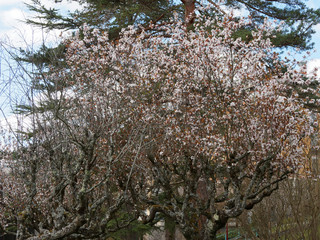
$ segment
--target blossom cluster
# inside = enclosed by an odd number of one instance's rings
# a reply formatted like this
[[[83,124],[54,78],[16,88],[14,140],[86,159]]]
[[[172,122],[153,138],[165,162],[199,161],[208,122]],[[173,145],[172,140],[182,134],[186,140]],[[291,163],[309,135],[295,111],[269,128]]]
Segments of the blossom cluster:
[[[236,158],[248,152],[247,167],[248,172],[260,161],[274,155],[273,164],[279,168],[286,169],[290,166],[295,169],[299,164],[303,148],[301,139],[312,133],[308,110],[304,108],[303,101],[299,98],[294,86],[303,82],[305,74],[289,64],[285,64],[275,52],[269,38],[276,31],[268,21],[253,32],[251,41],[233,37],[236,32],[252,24],[244,19],[235,21],[231,15],[223,18],[207,17],[200,18],[192,31],[186,31],[181,23],[153,26],[166,34],[148,36],[143,30],[139,35],[132,27],[116,42],[110,42],[106,33],[84,27],[84,38],[68,39],[68,63],[71,68],[76,95],[86,100],[89,105],[93,103],[106,113],[110,107],[110,101],[125,116],[124,127],[139,123],[152,129],[144,138],[154,140],[157,147],[159,161],[178,161],[186,150],[194,157],[201,155],[211,159],[215,163],[224,164],[232,155]],[[82,89],[88,89],[85,95]],[[110,114],[117,110],[111,109]]]

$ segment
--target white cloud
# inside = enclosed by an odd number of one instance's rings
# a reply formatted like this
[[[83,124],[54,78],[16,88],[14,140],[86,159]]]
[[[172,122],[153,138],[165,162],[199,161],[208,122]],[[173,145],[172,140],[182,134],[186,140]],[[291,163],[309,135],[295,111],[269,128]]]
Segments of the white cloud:
[[[319,4],[318,0],[309,0],[307,1],[306,2],[307,6],[313,8],[319,8]]]
[[[23,4],[24,1],[20,0],[1,0],[0,3],[0,8],[2,8],[15,5],[16,6],[18,4]]]
[[[21,21],[25,19],[25,12],[18,8],[10,8],[9,10],[1,11],[0,19],[0,23],[2,26],[2,28],[9,28],[19,26],[17,25],[21,24]]]
[[[44,43],[47,45],[51,45],[52,46],[59,42],[61,31],[57,30],[54,30],[49,32],[39,28],[37,28],[23,24],[20,24],[23,26],[19,27],[16,27],[5,32],[4,38],[0,39],[0,41],[5,42],[7,46],[13,47],[16,48],[28,48],[29,50],[38,48],[40,46]]]
[[[0,16],[0,26],[2,26],[0,30],[0,41],[16,47],[26,47],[27,43],[30,44],[34,44],[35,40],[41,36],[41,33],[37,33],[40,31],[32,28],[24,23],[24,20],[28,17],[28,13],[21,8],[11,8],[7,10],[2,10]]]
[[[26,1],[24,0],[0,0],[0,41],[8,42],[16,47],[27,47],[31,45],[38,45],[44,42],[57,42],[58,37],[62,32],[57,30],[49,32],[38,27],[30,26],[24,23],[25,19],[35,17],[37,13],[29,12],[23,2],[31,3],[31,0]],[[42,0],[40,3],[48,8],[52,8],[61,9],[61,12],[65,13],[68,11],[73,11],[82,7],[76,2],[63,1],[60,3],[55,3],[51,0]]]
[[[19,119],[19,117],[21,118],[22,116],[18,116],[14,114],[9,115],[11,116],[4,116],[1,118],[0,119],[0,125],[1,129],[2,129],[8,132],[17,131],[15,130],[20,129],[23,122],[22,119]]]
[[[307,69],[308,73],[312,73],[317,67],[317,75],[320,76],[320,59],[314,59],[310,60],[307,64]]]
[[[12,149],[16,146],[17,142],[18,136],[22,132],[28,132],[32,123],[32,120],[28,117],[26,117],[20,116],[13,114],[7,117],[0,117],[0,147],[4,148]],[[0,163],[0,167],[1,169],[1,165]]]
[[[320,34],[320,24],[318,24],[313,27],[313,29],[317,32],[314,34]]]

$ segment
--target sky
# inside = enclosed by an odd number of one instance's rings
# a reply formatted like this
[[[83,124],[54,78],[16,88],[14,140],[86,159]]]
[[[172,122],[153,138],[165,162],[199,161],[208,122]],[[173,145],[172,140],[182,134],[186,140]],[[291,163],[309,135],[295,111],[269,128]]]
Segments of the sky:
[[[24,71],[19,70],[20,66],[15,65],[6,51],[6,49],[12,49],[11,47],[31,50],[34,48],[36,49],[44,43],[47,45],[55,45],[62,39],[60,38],[61,32],[59,31],[51,31],[49,32],[40,28],[32,27],[24,23],[24,20],[33,16],[24,3],[31,3],[31,0],[0,0],[0,126],[4,115],[10,115],[12,107],[23,101],[19,96],[25,95],[25,89],[28,89],[19,83],[15,83],[14,80],[19,73],[20,80]],[[53,7],[61,9],[65,12],[69,10],[73,11],[80,7],[76,2],[67,1],[63,1],[63,3],[55,4],[53,0],[41,0],[42,4],[49,8]],[[14,96],[13,92],[19,93]]]
[[[43,40],[48,41],[52,41],[57,40],[60,32],[58,31],[52,31],[49,33],[38,28],[33,27],[26,25],[23,21],[28,18],[32,15],[25,4],[26,3],[31,3],[31,0],[0,0],[0,42],[4,39],[17,45],[23,46],[27,44],[36,44]],[[80,7],[76,2],[63,1],[62,3],[55,4],[53,0],[41,0],[42,4],[49,8],[54,7],[66,11],[70,10],[72,11]]]

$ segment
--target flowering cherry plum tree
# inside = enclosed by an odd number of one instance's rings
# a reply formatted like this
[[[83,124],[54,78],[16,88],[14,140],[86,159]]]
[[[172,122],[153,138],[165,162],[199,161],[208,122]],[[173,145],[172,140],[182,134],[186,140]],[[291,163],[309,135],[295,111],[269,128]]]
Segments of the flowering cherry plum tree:
[[[99,87],[84,85],[80,77],[70,75],[70,68],[59,68],[50,66],[44,71],[39,70],[36,74],[44,90],[36,94],[31,98],[27,129],[20,133],[19,141],[12,141],[2,156],[13,170],[8,172],[0,172],[1,185],[0,206],[0,223],[3,231],[17,235],[15,239],[104,239],[110,237],[120,229],[126,227],[137,218],[136,213],[131,207],[129,212],[126,208],[133,205],[130,197],[126,190],[127,183],[120,184],[121,175],[117,176],[120,161],[123,166],[130,165],[124,161],[135,157],[134,151],[138,149],[137,144],[142,141],[138,123],[131,126],[125,123],[129,116],[126,111],[126,99],[121,98],[117,86]],[[61,88],[52,89],[52,83],[57,83]],[[83,74],[83,78],[90,77]]]
[[[217,231],[225,226],[229,218],[238,217],[245,209],[250,209],[278,188],[278,183],[300,168],[303,157],[303,138],[312,134],[309,113],[295,89],[302,84],[308,90],[316,93],[317,89],[306,87],[311,80],[307,79],[304,69],[297,70],[294,63],[284,63],[272,49],[270,39],[275,30],[268,21],[252,32],[253,38],[249,41],[234,37],[234,33],[250,24],[250,20],[236,19],[231,15],[220,18],[209,17],[204,14],[194,19],[194,30],[187,30],[184,24],[174,19],[170,23],[150,26],[165,34],[150,34],[141,29],[130,27],[122,32],[121,38],[115,42],[110,42],[106,33],[83,26],[81,36],[66,40],[66,69],[52,70],[47,77],[68,83],[67,92],[46,96],[55,98],[59,101],[54,110],[40,114],[35,122],[35,134],[25,146],[21,160],[30,159],[36,164],[26,164],[22,169],[30,169],[28,177],[21,177],[28,183],[20,191],[25,191],[27,210],[18,222],[20,238],[41,239],[55,239],[67,237],[99,238],[130,222],[130,218],[111,224],[118,212],[129,202],[132,218],[140,216],[139,221],[145,224],[151,224],[158,220],[161,214],[174,221],[187,239],[215,239]],[[36,232],[27,231],[26,219],[33,219],[29,222]]]
[[[267,21],[253,32],[253,39],[249,41],[233,37],[236,31],[250,24],[250,20],[236,20],[231,16],[226,16],[222,19],[199,16],[194,25],[194,30],[186,31],[182,23],[175,21],[162,26],[150,25],[166,33],[162,35],[149,35],[132,27],[122,33],[120,40],[115,43],[110,43],[106,34],[95,30],[84,29],[84,39],[72,39],[68,47],[68,60],[76,79],[79,79],[84,86],[93,86],[92,91],[96,89],[107,92],[112,88],[117,88],[126,105],[128,117],[124,128],[138,122],[144,126],[142,134],[143,142],[132,161],[124,177],[132,196],[149,208],[151,214],[142,218],[145,223],[153,221],[158,212],[172,219],[179,227],[186,239],[214,239],[218,230],[225,226],[229,218],[237,217],[244,211],[251,208],[278,188],[278,183],[300,168],[303,157],[303,138],[312,133],[309,112],[304,107],[302,98],[298,98],[297,87],[312,81],[306,77],[304,68],[297,70],[295,62],[285,64],[273,50],[270,39],[275,30],[272,23]],[[307,89],[315,93],[316,89]]]

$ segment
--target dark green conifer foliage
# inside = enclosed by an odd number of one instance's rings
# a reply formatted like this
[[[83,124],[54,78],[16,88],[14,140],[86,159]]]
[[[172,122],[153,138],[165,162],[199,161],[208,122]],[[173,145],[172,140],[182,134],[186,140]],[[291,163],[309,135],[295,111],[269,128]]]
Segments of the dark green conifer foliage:
[[[314,33],[313,26],[319,23],[320,19],[320,9],[313,9],[307,7],[303,0],[227,0],[226,4],[238,8],[245,8],[253,18],[253,22],[256,24],[263,22],[265,17],[273,19],[278,23],[283,20],[285,24],[283,32],[277,34],[277,38],[273,40],[274,45],[278,47],[297,47],[306,50],[312,48],[314,44],[310,43],[312,34]]]
[[[37,12],[40,16],[38,19],[30,19],[26,21],[29,23],[51,29],[78,29],[83,23],[87,23],[88,25],[109,31],[111,40],[117,38],[121,29],[129,25],[136,25],[140,24],[146,26],[151,22],[159,22],[168,21],[175,11],[182,18],[184,18],[184,7],[187,1],[181,0],[71,0],[78,2],[85,7],[80,11],[70,12],[66,15],[60,14],[58,9],[47,9],[41,2],[41,0],[33,0],[33,3],[28,6],[31,11]],[[314,32],[312,27],[320,22],[320,9],[316,9],[308,8],[303,0],[226,0],[223,6],[241,10],[252,17],[254,24],[257,25],[264,21],[265,17],[275,20],[277,25],[281,21],[285,21],[284,30],[277,34],[277,38],[273,41],[276,47],[298,47],[303,50],[312,49],[311,37]],[[216,13],[224,14],[219,1],[211,0],[202,1],[196,0],[192,3],[196,5],[209,3],[214,4],[217,8]],[[67,0],[54,0],[57,2],[62,2]],[[243,36],[248,32],[244,31]]]
[[[100,29],[108,30],[110,35],[110,39],[118,38],[120,30],[130,25],[136,25],[140,24],[146,26],[151,22],[168,21],[174,11],[179,12],[183,17],[183,5],[179,2],[172,0],[92,0],[75,0],[84,6],[83,10],[80,11],[70,12],[66,15],[60,14],[58,9],[48,9],[38,0],[33,0],[33,3],[27,5],[30,10],[38,13],[40,17],[36,19],[28,19],[27,23],[51,29],[65,29],[63,30],[77,29],[85,23],[92,27],[96,27]]]

